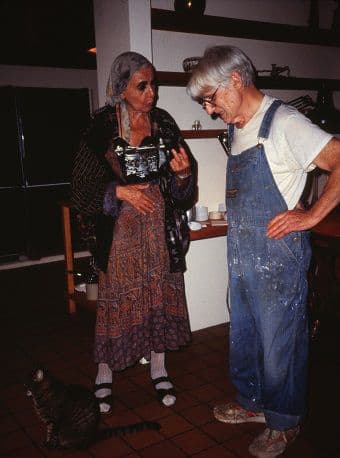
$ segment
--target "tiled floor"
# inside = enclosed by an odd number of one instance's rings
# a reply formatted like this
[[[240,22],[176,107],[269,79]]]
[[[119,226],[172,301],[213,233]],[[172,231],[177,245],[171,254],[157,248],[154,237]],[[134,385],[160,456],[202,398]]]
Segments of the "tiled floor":
[[[103,426],[125,424],[146,419],[159,421],[162,427],[159,432],[149,431],[101,442],[86,451],[76,452],[48,452],[41,444],[44,438],[44,430],[33,410],[31,402],[25,395],[23,380],[35,361],[40,361],[65,381],[91,387],[96,370],[92,357],[92,349],[94,316],[82,310],[74,316],[67,315],[63,292],[64,285],[62,262],[31,268],[0,272],[1,296],[1,353],[0,426],[0,455],[17,458],[44,457],[114,457],[179,458],[183,457],[212,458],[248,457],[247,447],[254,437],[263,429],[263,425],[227,425],[214,420],[211,409],[215,404],[233,397],[234,391],[228,378],[227,365],[227,325],[222,325],[195,332],[190,346],[180,351],[169,354],[167,367],[179,393],[177,402],[173,408],[162,407],[155,399],[148,373],[149,366],[138,365],[118,375],[114,387],[115,402],[113,415],[103,418]],[[309,411],[302,434],[284,455],[291,458],[340,457],[339,415],[340,409],[339,394],[340,386],[339,377],[339,314],[331,314],[331,319],[323,319],[319,338],[312,343],[311,354],[309,402]]]

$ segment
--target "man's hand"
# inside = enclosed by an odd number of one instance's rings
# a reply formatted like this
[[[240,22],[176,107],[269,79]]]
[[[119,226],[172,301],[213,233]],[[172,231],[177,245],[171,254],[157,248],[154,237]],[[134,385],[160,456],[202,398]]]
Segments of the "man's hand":
[[[171,150],[173,155],[173,157],[170,162],[170,166],[173,172],[174,172],[179,175],[187,173],[190,169],[190,162],[188,156],[183,147],[179,147],[179,151],[178,152],[174,149]]]
[[[267,231],[267,236],[271,238],[279,239],[291,232],[305,230],[309,229],[314,226],[316,222],[311,216],[310,212],[302,209],[294,209],[279,214],[272,219],[268,224]]]
[[[155,207],[154,201],[144,194],[143,190],[148,188],[150,184],[137,184],[135,185],[123,185],[125,186],[118,185],[116,188],[116,195],[118,199],[128,202],[137,210],[144,215],[147,213],[154,211]]]

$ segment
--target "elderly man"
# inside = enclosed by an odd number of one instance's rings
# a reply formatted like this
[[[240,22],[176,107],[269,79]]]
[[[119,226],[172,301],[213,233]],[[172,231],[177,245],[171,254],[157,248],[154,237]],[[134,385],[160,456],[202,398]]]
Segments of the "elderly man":
[[[227,125],[227,147],[229,154],[227,168],[226,197],[228,220],[228,234],[227,241],[231,313],[230,340],[230,375],[238,393],[236,402],[215,407],[214,414],[217,419],[226,423],[260,422],[266,424],[265,430],[250,445],[249,452],[256,457],[274,457],[282,453],[299,432],[306,407],[306,386],[308,347],[308,321],[306,316],[307,274],[311,254],[308,231],[340,203],[340,141],[313,124],[295,109],[261,92],[254,86],[255,72],[252,62],[240,49],[230,46],[215,46],[207,50],[191,77],[187,89],[190,96],[201,104],[208,115],[218,115]],[[308,172],[317,166],[329,172],[329,179],[318,201],[309,210],[304,210],[299,203]]]

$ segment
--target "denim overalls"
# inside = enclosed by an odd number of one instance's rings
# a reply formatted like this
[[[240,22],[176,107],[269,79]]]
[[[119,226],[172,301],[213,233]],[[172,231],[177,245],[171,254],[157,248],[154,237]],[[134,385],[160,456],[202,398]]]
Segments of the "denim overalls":
[[[308,232],[293,232],[278,240],[266,236],[268,222],[277,214],[287,210],[287,206],[273,178],[261,139],[267,139],[275,112],[282,102],[275,100],[265,114],[258,135],[258,144],[237,155],[229,155],[227,167],[227,184],[226,197],[228,220],[228,234],[227,239],[231,316],[230,339],[230,376],[238,391],[238,402],[249,411],[264,411],[268,428],[278,430],[286,430],[296,426],[305,412],[308,347],[308,320],[306,314],[307,286],[307,273],[311,252]],[[229,126],[230,140],[232,142],[233,126]]]

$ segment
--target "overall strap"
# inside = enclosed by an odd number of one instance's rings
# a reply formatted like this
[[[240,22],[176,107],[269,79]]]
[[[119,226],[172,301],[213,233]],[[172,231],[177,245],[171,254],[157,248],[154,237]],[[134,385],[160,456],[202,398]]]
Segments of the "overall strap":
[[[266,112],[263,119],[259,130],[258,137],[259,138],[268,138],[272,120],[278,107],[283,103],[281,100],[275,100],[270,106]]]

